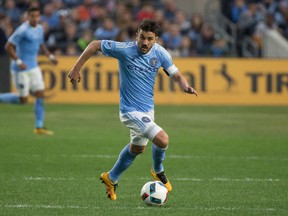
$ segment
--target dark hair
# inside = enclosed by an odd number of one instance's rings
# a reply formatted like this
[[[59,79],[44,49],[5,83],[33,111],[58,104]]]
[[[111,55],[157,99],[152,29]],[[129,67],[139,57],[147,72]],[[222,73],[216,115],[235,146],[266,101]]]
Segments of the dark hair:
[[[40,11],[39,12],[41,11],[39,7],[31,6],[27,9],[28,14],[29,13],[36,11]]]
[[[150,19],[144,19],[140,25],[139,30],[141,29],[142,30],[146,32],[151,32],[155,33],[156,36],[158,36],[160,31],[160,27],[157,21]]]

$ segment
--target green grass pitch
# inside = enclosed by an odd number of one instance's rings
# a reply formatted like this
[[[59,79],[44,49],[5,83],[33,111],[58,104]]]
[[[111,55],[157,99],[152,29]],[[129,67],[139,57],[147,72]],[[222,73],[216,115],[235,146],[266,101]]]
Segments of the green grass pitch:
[[[288,215],[288,107],[232,106],[156,106],[155,112],[156,122],[166,130],[170,137],[170,143],[164,164],[166,172],[173,186],[173,190],[169,195],[167,202],[163,207],[148,207],[140,200],[140,191],[143,184],[152,179],[150,175],[151,161],[151,147],[149,143],[145,153],[139,156],[132,165],[121,177],[117,191],[117,199],[114,203],[106,198],[104,186],[100,183],[99,176],[103,171],[108,171],[113,165],[122,147],[129,142],[129,131],[120,122],[118,116],[118,106],[106,105],[46,105],[46,125],[55,132],[54,136],[33,135],[33,105],[17,106],[1,104],[0,109],[0,215],[118,215],[175,215],[179,216],[192,215],[242,215],[271,215],[280,216]]]

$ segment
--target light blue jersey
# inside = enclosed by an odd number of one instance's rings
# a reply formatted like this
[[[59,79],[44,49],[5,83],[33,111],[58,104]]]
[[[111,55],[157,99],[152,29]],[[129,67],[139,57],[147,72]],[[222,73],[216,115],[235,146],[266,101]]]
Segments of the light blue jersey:
[[[38,66],[37,57],[40,45],[43,43],[44,35],[43,27],[39,24],[35,27],[31,26],[28,21],[20,25],[10,37],[8,40],[11,43],[16,47],[16,53],[19,58],[25,63],[27,67],[26,71],[28,71]],[[14,71],[18,71],[20,70],[15,61],[13,61],[11,65],[11,70]]]
[[[134,111],[147,112],[154,109],[154,84],[156,75],[160,67],[163,67],[168,73],[170,77],[177,73],[179,71],[173,63],[170,55],[163,47],[156,43],[153,46],[149,52],[143,55],[138,48],[137,42],[118,42],[107,40],[103,40],[101,43],[101,49],[104,55],[113,57],[118,59],[120,78],[120,112],[125,113]]]

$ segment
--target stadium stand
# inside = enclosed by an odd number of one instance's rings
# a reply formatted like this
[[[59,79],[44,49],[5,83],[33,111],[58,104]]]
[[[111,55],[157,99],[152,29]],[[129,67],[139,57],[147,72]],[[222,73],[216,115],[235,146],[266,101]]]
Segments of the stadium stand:
[[[25,20],[25,11],[31,4],[43,8],[41,19],[45,32],[45,42],[51,51],[63,55],[78,55],[91,40],[104,38],[122,41],[134,40],[137,25],[145,18],[156,18],[162,26],[162,31],[158,42],[168,49],[173,57],[187,57],[191,56],[212,57],[265,57],[266,53],[264,49],[266,32],[275,31],[280,35],[269,38],[269,44],[276,44],[270,41],[281,36],[281,44],[287,43],[288,35],[288,0],[211,0],[207,3],[205,13],[195,12],[188,13],[178,6],[176,1],[166,0],[143,1],[139,0],[54,0],[50,1],[46,0],[35,1],[31,0],[2,0],[0,8],[0,19],[1,41],[8,37],[19,24]],[[219,11],[212,7],[214,1],[221,5]]]

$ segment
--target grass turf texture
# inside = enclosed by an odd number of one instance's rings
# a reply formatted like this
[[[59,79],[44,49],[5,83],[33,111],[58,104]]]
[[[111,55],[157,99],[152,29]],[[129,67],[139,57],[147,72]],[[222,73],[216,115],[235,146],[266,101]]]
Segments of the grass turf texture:
[[[129,130],[122,126],[118,118],[118,106],[77,105],[46,105],[46,125],[55,132],[54,136],[33,135],[33,105],[21,106],[5,105],[1,104],[0,112],[0,215],[113,215],[214,215],[288,215],[288,107],[179,106],[156,106],[156,122],[166,130],[170,136],[170,144],[164,164],[166,172],[173,186],[173,190],[169,195],[167,203],[162,207],[148,207],[140,200],[140,191],[142,186],[151,179],[150,173],[151,163],[151,146],[149,142],[146,152],[139,156],[128,170],[121,177],[117,191],[117,201],[113,202],[106,198],[104,185],[100,183],[99,176],[103,171],[108,171],[113,165],[122,147],[129,142]]]

